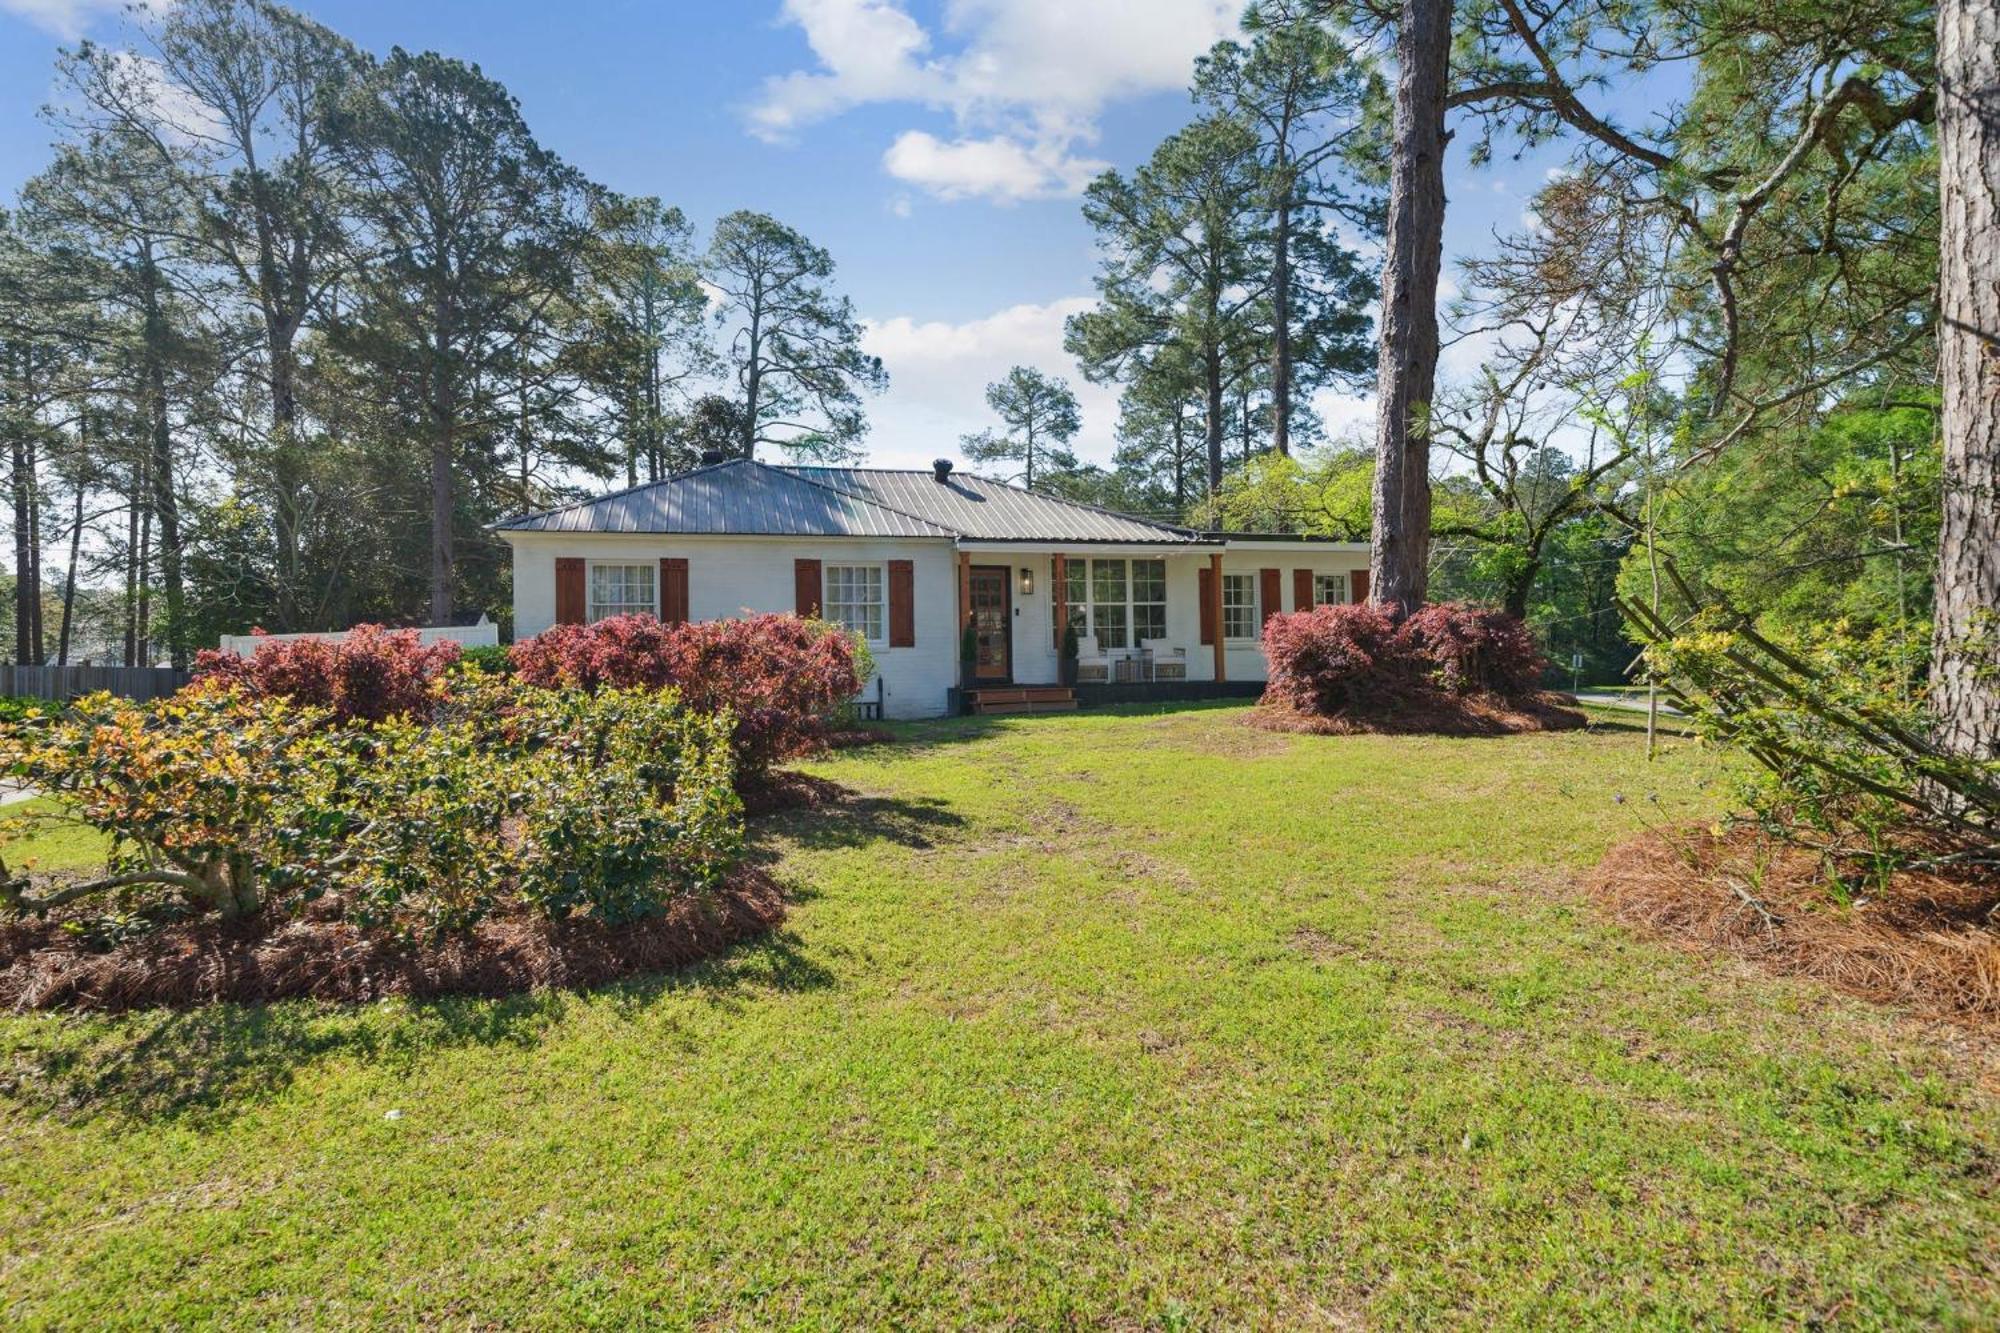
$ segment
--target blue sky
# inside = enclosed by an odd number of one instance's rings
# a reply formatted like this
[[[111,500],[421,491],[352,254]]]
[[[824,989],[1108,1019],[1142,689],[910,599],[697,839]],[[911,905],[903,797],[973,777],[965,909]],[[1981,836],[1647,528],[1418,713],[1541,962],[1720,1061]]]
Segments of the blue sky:
[[[1103,165],[1129,170],[1192,114],[1185,87],[1194,57],[1235,26],[1234,0],[574,0],[305,0],[297,6],[367,49],[429,48],[476,63],[516,94],[538,139],[601,182],[680,205],[701,229],[738,206],[771,212],[827,247],[890,372],[891,388],[871,405],[871,462],[913,466],[955,451],[959,435],[988,425],[982,388],[1019,361],[1069,376],[1084,403],[1083,455],[1104,461],[1112,448],[1116,390],[1088,387],[1060,349],[1062,318],[1088,304],[1095,261],[1076,192]],[[51,133],[36,112],[49,98],[57,48],[82,36],[118,40],[119,0],[0,0],[0,193],[9,196],[45,162]],[[1485,247],[1494,228],[1513,229],[1553,157],[1471,170],[1459,152],[1450,170],[1447,258]],[[1365,421],[1370,404],[1352,399],[1320,403],[1331,422]],[[1467,348],[1446,357],[1446,372],[1470,370],[1474,357]]]

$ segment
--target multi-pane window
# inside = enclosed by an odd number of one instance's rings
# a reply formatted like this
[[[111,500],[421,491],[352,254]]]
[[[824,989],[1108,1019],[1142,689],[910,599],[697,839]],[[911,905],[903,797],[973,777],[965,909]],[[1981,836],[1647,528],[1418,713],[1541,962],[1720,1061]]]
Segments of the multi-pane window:
[[[656,566],[650,563],[632,564],[597,563],[590,566],[590,603],[587,618],[593,622],[613,616],[636,613],[657,614]]]
[[[1166,638],[1166,561],[1158,559],[1136,559],[1131,562],[1131,600],[1133,635],[1136,643]]]
[[[1255,639],[1258,634],[1256,577],[1249,574],[1223,574],[1222,602],[1224,637],[1230,639]]]
[[[1077,631],[1080,637],[1088,636],[1088,577],[1086,563],[1082,560],[1068,560],[1064,567],[1065,597],[1069,622]]]
[[[1314,605],[1334,605],[1343,604],[1348,601],[1348,577],[1344,574],[1317,574],[1313,575]]]
[[[828,621],[841,626],[871,642],[883,640],[885,617],[884,575],[882,566],[874,564],[859,565],[829,565],[825,567],[824,615]]]
[[[1069,620],[1083,639],[1095,636],[1099,649],[1107,652],[1136,648],[1147,640],[1166,637],[1166,563],[1159,559],[1071,559],[1065,564],[1065,589]]]
[[[1091,610],[1094,630],[1100,649],[1109,652],[1130,647],[1127,565],[1125,560],[1095,559],[1091,562]]]

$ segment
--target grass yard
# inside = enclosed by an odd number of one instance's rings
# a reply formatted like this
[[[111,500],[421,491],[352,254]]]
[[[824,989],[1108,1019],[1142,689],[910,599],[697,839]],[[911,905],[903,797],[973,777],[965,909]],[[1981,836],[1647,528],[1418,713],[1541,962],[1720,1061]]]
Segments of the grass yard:
[[[334,1011],[296,1005],[123,1018],[0,1017],[0,1323],[34,1325],[284,1324],[1149,1326],[1959,1324],[2000,1322],[2000,1106],[1987,1057],[1819,988],[1664,949],[1608,925],[1568,882],[1628,833],[1717,809],[1711,761],[1678,737],[1650,769],[1631,718],[1589,732],[1478,740],[1327,738],[1256,733],[1225,708],[932,724],[810,767],[855,792],[843,805],[766,820],[758,840],[799,896],[781,936],[681,975],[594,992]]]

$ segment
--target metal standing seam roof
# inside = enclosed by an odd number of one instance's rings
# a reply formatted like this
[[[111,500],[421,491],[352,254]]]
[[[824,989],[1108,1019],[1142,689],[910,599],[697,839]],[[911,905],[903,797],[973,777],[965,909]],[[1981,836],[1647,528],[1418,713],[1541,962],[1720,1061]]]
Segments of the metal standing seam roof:
[[[733,535],[963,538],[971,540],[1184,544],[1202,544],[1208,539],[1195,531],[1022,490],[1004,483],[955,473],[941,484],[931,471],[813,467],[782,467],[736,459],[590,500],[497,523],[496,531]]]
[[[788,467],[786,471],[948,527],[960,536],[971,540],[1189,544],[1202,542],[1202,535],[1188,529],[1036,493],[990,479],[954,473],[941,483],[931,471],[860,468]]]
[[[810,481],[784,470],[736,459],[593,499],[496,523],[495,531],[599,533],[953,538],[958,533],[918,517]]]

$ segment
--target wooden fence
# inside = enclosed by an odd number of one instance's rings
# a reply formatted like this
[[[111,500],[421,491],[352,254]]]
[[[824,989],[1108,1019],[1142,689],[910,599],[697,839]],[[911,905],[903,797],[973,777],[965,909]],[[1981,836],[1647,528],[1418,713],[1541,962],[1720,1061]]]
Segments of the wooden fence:
[[[0,694],[27,696],[59,702],[101,690],[140,701],[171,695],[190,680],[189,671],[161,668],[82,665],[46,666],[0,664]]]

